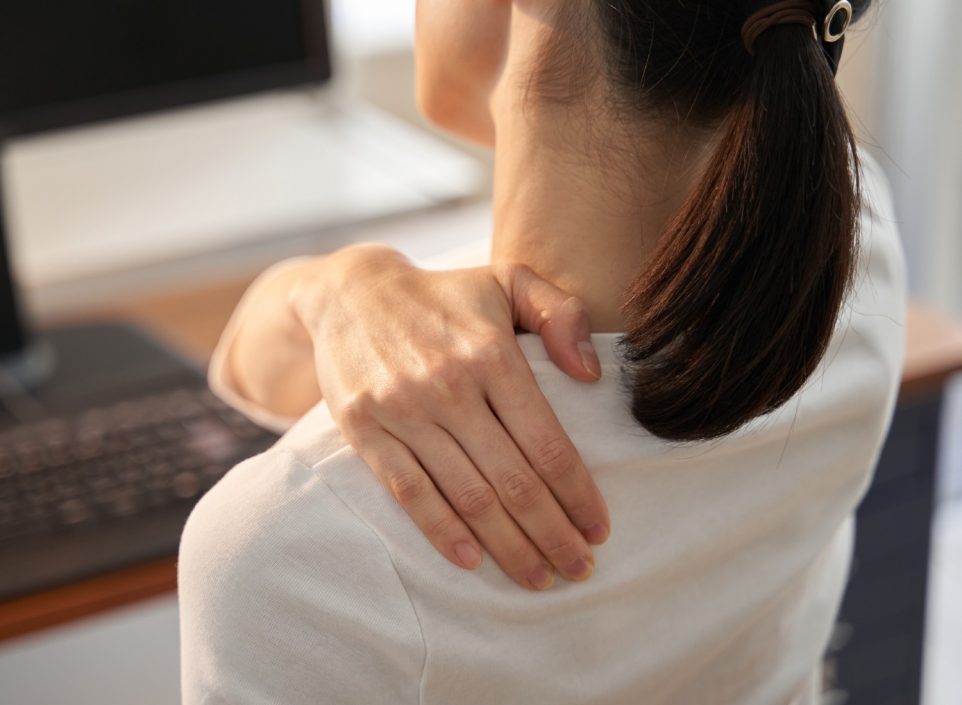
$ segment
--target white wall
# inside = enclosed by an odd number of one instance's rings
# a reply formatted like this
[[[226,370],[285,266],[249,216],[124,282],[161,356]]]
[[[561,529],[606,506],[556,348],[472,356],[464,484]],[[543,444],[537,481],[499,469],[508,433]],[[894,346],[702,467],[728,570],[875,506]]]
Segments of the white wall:
[[[962,314],[962,40],[962,4],[957,0],[875,0],[878,7],[852,35],[840,79],[864,144],[876,155],[892,181],[895,203],[909,262],[911,286],[915,294],[947,310]]]
[[[338,42],[350,46],[352,51],[363,53],[411,46],[414,32],[414,18],[415,4],[414,0],[332,0],[331,7],[333,26],[338,34]]]

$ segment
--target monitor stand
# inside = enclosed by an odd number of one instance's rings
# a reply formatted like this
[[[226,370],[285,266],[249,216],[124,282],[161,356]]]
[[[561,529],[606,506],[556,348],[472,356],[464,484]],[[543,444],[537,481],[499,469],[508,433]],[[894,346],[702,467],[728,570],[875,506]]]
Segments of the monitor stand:
[[[0,364],[19,369],[23,364],[19,360],[27,346],[28,340],[22,321],[22,316],[16,296],[16,286],[12,276],[12,271],[7,250],[5,207],[3,175],[0,169]],[[0,138],[0,164],[2,164],[4,145]]]
[[[35,388],[51,377],[56,363],[56,353],[48,341],[44,339],[29,339],[21,349],[7,354],[0,358],[0,397],[11,396]]]
[[[35,354],[41,360],[21,366],[21,371],[33,363],[41,371],[30,378],[7,379],[5,388],[0,389],[0,433],[20,425],[39,422],[49,418],[75,416],[87,410],[166,392],[174,388],[205,386],[205,376],[199,366],[177,354],[137,326],[122,322],[110,322],[59,327],[38,332],[20,361],[28,360]],[[13,367],[7,366],[4,371],[9,374]]]
[[[0,181],[0,433],[18,425],[58,416],[77,414],[89,408],[113,403],[179,386],[204,384],[204,375],[200,369],[133,325],[122,323],[104,323],[59,327],[54,329],[32,332],[27,329],[17,298],[17,291],[8,255],[3,203],[2,181]]]
[[[33,388],[50,376],[54,362],[51,347],[47,343],[31,339],[24,326],[23,318],[16,295],[16,288],[7,252],[2,175],[0,175],[0,397],[15,397],[18,390]],[[0,156],[4,146],[0,140]]]

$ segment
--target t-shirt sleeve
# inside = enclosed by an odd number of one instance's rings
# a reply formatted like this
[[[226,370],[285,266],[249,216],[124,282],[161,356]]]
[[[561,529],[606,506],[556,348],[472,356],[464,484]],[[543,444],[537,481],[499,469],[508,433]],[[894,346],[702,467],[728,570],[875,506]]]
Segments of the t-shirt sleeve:
[[[229,357],[240,327],[246,318],[254,285],[251,285],[238,304],[224,329],[212,354],[207,373],[209,387],[221,400],[259,425],[277,433],[283,433],[293,425],[298,419],[275,413],[245,396],[242,392],[228,365]],[[307,257],[296,257],[273,264],[258,277],[257,282],[263,282],[274,277],[281,276],[301,263]]]
[[[183,705],[260,705],[272,702],[287,705],[416,703],[425,655],[418,619],[387,551],[374,532],[332,491],[318,471],[305,466],[286,450],[274,449],[238,465],[201,500],[189,519],[182,538],[179,565]]]

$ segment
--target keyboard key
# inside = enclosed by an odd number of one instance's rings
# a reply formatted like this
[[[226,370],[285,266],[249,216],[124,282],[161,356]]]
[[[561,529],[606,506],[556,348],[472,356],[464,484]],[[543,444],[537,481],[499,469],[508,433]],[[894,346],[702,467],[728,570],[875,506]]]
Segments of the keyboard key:
[[[61,524],[68,526],[80,524],[93,519],[94,513],[91,507],[85,502],[79,499],[69,499],[60,504],[59,511]]]
[[[201,488],[201,484],[200,477],[194,472],[186,471],[178,474],[174,477],[172,487],[174,495],[181,499],[188,499],[192,498],[198,494]]]
[[[52,418],[0,431],[0,540],[45,531],[80,531],[109,517],[113,521],[135,521],[143,512],[159,512],[168,507],[179,512],[219,480],[234,464],[266,448],[275,437],[225,405],[205,388],[182,388],[85,411],[71,418]]]

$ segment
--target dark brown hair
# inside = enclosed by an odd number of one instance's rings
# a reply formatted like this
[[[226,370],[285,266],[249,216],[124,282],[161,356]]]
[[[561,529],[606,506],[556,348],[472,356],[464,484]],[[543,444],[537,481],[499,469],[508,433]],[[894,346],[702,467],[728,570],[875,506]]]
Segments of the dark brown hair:
[[[747,15],[735,0],[595,0],[591,12],[604,48],[604,64],[618,102],[641,112],[683,116],[687,125],[720,128],[719,139],[700,181],[662,235],[652,261],[628,289],[622,310],[628,325],[621,343],[634,418],[654,434],[671,440],[703,440],[723,435],[783,404],[801,388],[824,355],[852,277],[856,261],[860,196],[856,145],[828,62],[809,26],[777,25],[758,37],[752,57],[743,46],[740,32]],[[870,0],[855,1],[856,17],[866,10]]]

